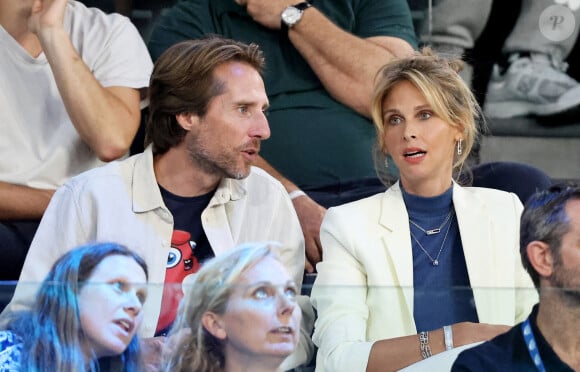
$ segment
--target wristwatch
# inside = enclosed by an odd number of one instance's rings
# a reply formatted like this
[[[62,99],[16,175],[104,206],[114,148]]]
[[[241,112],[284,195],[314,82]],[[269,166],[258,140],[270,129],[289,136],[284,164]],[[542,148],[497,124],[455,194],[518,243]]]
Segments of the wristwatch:
[[[312,6],[308,1],[304,1],[295,5],[289,6],[281,13],[281,22],[282,28],[292,28],[295,24],[299,22],[302,17],[304,10]]]

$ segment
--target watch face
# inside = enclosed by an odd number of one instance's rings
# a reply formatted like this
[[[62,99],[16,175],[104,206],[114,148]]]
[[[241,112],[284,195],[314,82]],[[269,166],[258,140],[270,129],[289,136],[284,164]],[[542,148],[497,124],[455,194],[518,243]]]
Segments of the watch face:
[[[302,13],[303,12],[295,7],[289,6],[291,7],[288,7],[282,12],[281,17],[285,24],[289,26],[293,26],[295,24],[300,20]]]

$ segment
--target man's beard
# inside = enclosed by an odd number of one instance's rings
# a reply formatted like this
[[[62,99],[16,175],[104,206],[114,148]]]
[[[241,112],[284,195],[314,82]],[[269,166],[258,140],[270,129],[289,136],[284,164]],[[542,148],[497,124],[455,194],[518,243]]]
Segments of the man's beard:
[[[245,149],[249,147],[253,147],[259,149],[260,145],[259,140],[253,139],[231,152],[223,152],[213,155],[202,145],[195,139],[188,141],[187,148],[190,159],[207,174],[216,175],[222,178],[245,179],[249,174],[250,170],[249,166],[240,168],[237,164],[238,162],[236,156]]]
[[[565,304],[567,306],[576,308],[580,306],[580,272],[577,270],[571,269],[564,267],[561,257],[558,255],[554,259],[554,263],[553,272],[550,278],[551,288],[547,288],[550,290],[558,291],[560,296]]]

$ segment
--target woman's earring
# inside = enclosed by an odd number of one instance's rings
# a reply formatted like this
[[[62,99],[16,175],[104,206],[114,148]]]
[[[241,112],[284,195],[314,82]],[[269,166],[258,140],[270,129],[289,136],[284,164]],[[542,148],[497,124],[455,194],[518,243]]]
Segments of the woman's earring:
[[[387,155],[384,160],[384,164],[385,168],[389,169],[387,168],[389,168],[388,155]]]
[[[459,139],[457,143],[457,155],[460,156],[461,156],[463,151],[462,146],[462,141],[464,140],[460,139]]]

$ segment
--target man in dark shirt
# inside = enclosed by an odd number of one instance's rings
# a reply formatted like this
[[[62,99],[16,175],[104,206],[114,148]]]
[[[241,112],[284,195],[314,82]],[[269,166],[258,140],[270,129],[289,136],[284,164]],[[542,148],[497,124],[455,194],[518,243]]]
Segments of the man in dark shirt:
[[[580,186],[554,186],[548,191],[536,193],[527,203],[521,218],[520,249],[523,265],[527,269],[539,292],[540,303],[536,305],[528,319],[507,332],[481,345],[461,353],[453,366],[452,371],[567,371],[580,370],[580,282]]]

